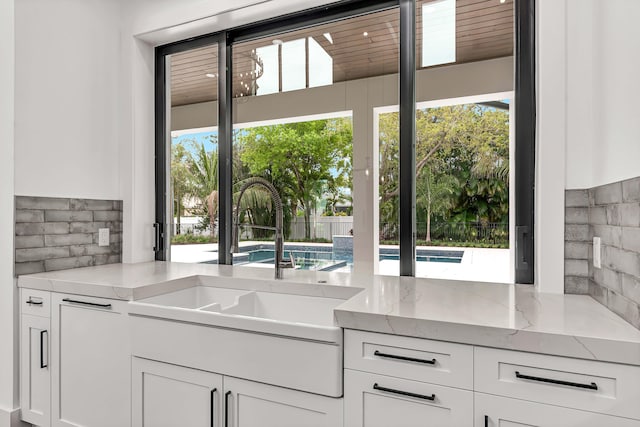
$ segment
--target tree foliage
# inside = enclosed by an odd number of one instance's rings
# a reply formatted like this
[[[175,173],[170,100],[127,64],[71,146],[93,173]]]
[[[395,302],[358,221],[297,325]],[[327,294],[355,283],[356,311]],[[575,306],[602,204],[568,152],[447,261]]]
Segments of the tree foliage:
[[[416,168],[417,212],[418,222],[427,223],[426,240],[430,240],[429,229],[430,222],[434,219],[457,222],[508,222],[509,132],[508,113],[475,104],[467,104],[418,110],[416,117]],[[399,156],[398,113],[388,113],[380,116],[380,177],[381,223],[394,225],[398,223],[399,167]]]
[[[281,191],[281,197],[289,202],[293,213],[298,209],[304,211],[305,223],[305,235],[307,239],[311,238],[310,227],[310,217],[317,201],[327,191],[335,193],[337,189],[350,187],[351,177],[352,131],[350,119],[337,119],[319,120],[250,128],[238,136],[240,158],[252,176],[262,176],[270,180]]]

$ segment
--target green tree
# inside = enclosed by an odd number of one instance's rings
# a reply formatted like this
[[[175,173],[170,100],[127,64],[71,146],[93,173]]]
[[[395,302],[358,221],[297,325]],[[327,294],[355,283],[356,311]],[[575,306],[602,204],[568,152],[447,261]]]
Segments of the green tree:
[[[193,185],[192,194],[198,201],[197,213],[207,218],[212,239],[214,237],[218,208],[218,154],[216,149],[207,152],[204,143],[200,143],[192,142],[195,152],[189,161],[188,166],[192,179]],[[214,144],[217,143],[217,136],[210,136],[211,140]]]
[[[175,213],[177,224],[176,234],[180,234],[181,218],[184,212],[184,199],[192,193],[193,187],[192,177],[188,165],[191,158],[190,154],[181,142],[171,146],[171,190],[174,207],[173,213]]]
[[[462,222],[506,222],[508,215],[508,176],[509,134],[508,113],[474,104],[469,104],[417,110],[416,115],[416,172],[418,219],[427,223],[427,240],[430,240],[430,226],[433,218]],[[397,224],[399,154],[398,113],[389,113],[380,116],[380,204],[381,223],[388,222]]]
[[[351,187],[352,128],[350,119],[329,119],[277,125],[256,127],[247,130],[238,137],[241,147],[240,158],[251,174],[269,179],[280,191],[282,197],[290,202],[293,211],[299,208],[304,212],[305,224],[305,238],[311,239],[310,218],[317,199],[328,188]]]

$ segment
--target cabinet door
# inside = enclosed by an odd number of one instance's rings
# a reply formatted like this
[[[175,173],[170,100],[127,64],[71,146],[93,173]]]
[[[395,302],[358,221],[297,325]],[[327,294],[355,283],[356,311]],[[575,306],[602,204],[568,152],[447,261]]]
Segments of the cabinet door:
[[[640,421],[566,408],[479,393],[475,393],[475,427],[614,427],[640,427]]]
[[[228,417],[224,425],[230,427],[339,427],[343,425],[342,399],[329,397],[228,377],[224,377],[225,396],[223,396],[228,410]]]
[[[454,427],[471,426],[473,422],[473,393],[469,391],[374,374],[345,369],[345,425],[351,427]]]
[[[50,322],[48,318],[29,315],[21,315],[20,374],[21,419],[35,425],[46,427],[50,426],[50,386],[49,347],[49,332]]]
[[[132,380],[133,427],[175,427],[179,426],[198,427],[222,427],[223,413],[222,399],[223,391],[223,383],[221,375],[179,366],[134,357],[132,364]]]
[[[51,356],[52,370],[52,426],[57,427],[66,426],[98,427],[131,426],[131,384],[130,380],[131,362],[126,310],[127,302],[53,293],[52,298],[52,352]]]

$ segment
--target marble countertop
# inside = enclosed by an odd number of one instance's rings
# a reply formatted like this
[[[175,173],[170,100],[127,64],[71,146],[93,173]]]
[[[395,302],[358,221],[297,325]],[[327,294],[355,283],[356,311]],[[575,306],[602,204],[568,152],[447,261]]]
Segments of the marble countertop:
[[[270,269],[162,262],[149,262],[137,264],[117,264],[21,276],[18,281],[19,287],[126,300],[136,300],[197,285],[269,290],[273,292],[296,293],[346,299],[334,312],[337,325],[346,328],[517,350],[629,364],[640,365],[640,331],[588,296],[543,294],[537,293],[533,286],[451,281],[414,278],[287,270],[284,280],[274,280]]]

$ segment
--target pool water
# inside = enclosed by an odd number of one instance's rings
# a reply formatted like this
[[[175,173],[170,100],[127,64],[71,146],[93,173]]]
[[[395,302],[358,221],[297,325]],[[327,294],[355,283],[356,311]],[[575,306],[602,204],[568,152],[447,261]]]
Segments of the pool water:
[[[345,267],[351,267],[353,263],[353,257],[352,253],[336,255],[332,251],[317,247],[302,246],[300,247],[285,247],[284,256],[287,261],[293,256],[297,268],[304,270],[330,271]],[[234,257],[234,264],[263,263],[274,263],[274,250],[263,245],[254,246],[243,248],[244,256]],[[426,250],[422,249],[417,251],[416,262],[461,263],[464,251],[446,250]],[[386,248],[380,250],[380,260],[399,260],[399,250]]]

